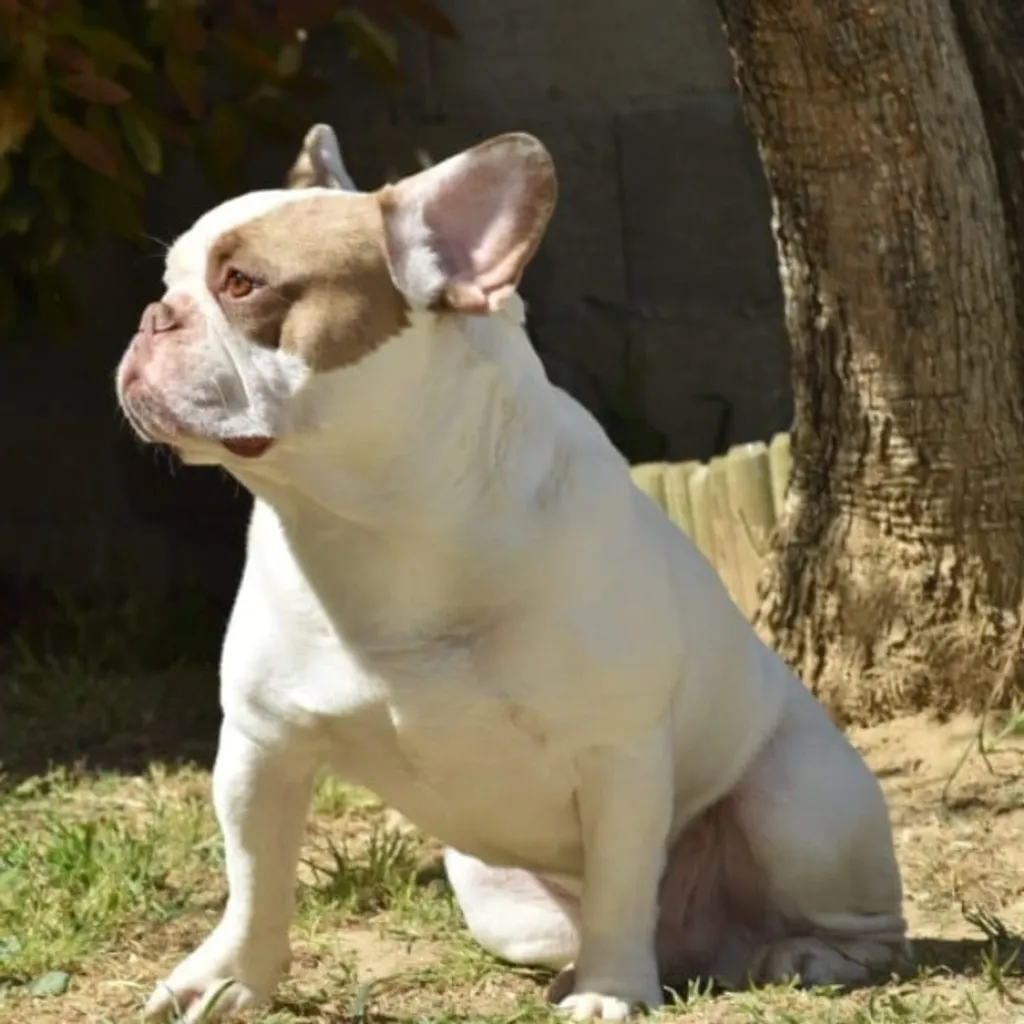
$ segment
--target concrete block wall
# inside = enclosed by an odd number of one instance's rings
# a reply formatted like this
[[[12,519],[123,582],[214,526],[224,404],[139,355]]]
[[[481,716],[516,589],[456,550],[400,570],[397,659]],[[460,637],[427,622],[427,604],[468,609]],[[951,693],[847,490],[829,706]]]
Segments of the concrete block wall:
[[[520,129],[536,133],[552,150],[560,174],[561,198],[546,241],[524,281],[532,335],[554,379],[590,406],[634,458],[706,458],[730,445],[772,435],[791,421],[788,362],[765,185],[732,81],[731,63],[711,0],[595,0],[587,4],[541,0],[441,0],[463,35],[459,42],[433,40],[412,29],[400,36],[406,84],[397,95],[384,96],[365,71],[325,44],[308,55],[333,85],[305,114],[336,125],[352,174],[363,188],[417,168],[418,150],[438,159],[495,133]],[[160,260],[107,246],[79,262],[74,273],[87,317],[77,343],[64,348],[41,336],[0,352],[0,474],[8,492],[0,525],[0,574],[17,570],[52,583],[121,589],[188,584],[228,595],[237,578],[247,500],[215,470],[180,470],[172,476],[166,459],[140,452],[115,410],[110,376],[142,306],[158,291]],[[156,238],[170,239],[215,200],[196,168],[180,160],[153,191],[148,228]],[[244,186],[263,187],[279,182],[293,153],[254,144],[247,159]],[[646,432],[622,434],[616,416],[624,411],[646,424]]]

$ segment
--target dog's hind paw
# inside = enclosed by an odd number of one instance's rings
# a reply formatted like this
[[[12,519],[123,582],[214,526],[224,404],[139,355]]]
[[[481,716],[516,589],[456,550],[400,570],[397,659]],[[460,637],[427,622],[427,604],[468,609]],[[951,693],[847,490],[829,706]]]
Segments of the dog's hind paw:
[[[876,974],[897,965],[902,947],[899,943],[883,942],[857,938],[828,940],[818,937],[797,937],[783,938],[759,950],[751,967],[751,977],[757,984],[773,984],[796,980],[803,987],[831,986],[856,987],[867,984]]]

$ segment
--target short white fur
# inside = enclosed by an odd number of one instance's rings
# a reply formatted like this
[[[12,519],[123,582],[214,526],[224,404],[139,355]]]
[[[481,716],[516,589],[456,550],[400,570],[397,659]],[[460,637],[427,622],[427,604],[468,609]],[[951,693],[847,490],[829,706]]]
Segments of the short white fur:
[[[414,312],[404,333],[352,366],[314,376],[230,333],[211,310],[207,356],[218,367],[228,351],[249,396],[261,395],[258,418],[296,428],[261,459],[243,460],[207,444],[193,445],[191,456],[222,462],[255,496],[244,572],[225,640],[221,669],[224,720],[214,775],[214,802],[224,835],[230,896],[220,925],[152,995],[149,1015],[166,1014],[174,994],[195,1021],[228,978],[235,982],[215,1010],[225,1015],[268,999],[287,967],[296,866],[313,778],[323,766],[374,791],[448,846],[448,872],[471,931],[489,950],[509,960],[573,970],[560,1006],[573,1017],[615,1019],[662,998],[655,940],[660,882],[675,842],[712,804],[729,799],[786,931],[747,951],[729,944],[704,951],[725,981],[776,980],[796,971],[811,982],[857,982],[897,961],[904,949],[901,886],[882,792],[866,765],[781,660],[760,642],[698,550],[631,483],[628,467],[591,416],[547,379],[522,327],[522,303],[514,296],[500,313],[478,318]],[[210,309],[204,274],[208,250],[222,231],[297,194],[257,193],[208,213],[170,251],[167,282]],[[405,272],[416,293],[437,285],[429,266]],[[731,921],[698,922],[710,935],[729,936]],[[183,409],[193,400],[186,386],[175,399]]]

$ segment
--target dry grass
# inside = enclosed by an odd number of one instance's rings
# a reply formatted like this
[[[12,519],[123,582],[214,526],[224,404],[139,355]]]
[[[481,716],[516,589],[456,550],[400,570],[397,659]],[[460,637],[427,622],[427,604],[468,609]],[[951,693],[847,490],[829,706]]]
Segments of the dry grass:
[[[6,775],[0,782],[0,1019],[11,1024],[106,1024],[135,1020],[152,985],[205,935],[216,920],[224,898],[220,843],[207,796],[215,688],[209,672],[182,673],[171,664],[144,680],[115,657],[30,658],[23,653],[8,662],[0,694],[0,753]],[[999,741],[967,759],[947,788],[963,752],[976,736],[977,722],[966,717],[939,725],[917,716],[854,734],[883,780],[890,797],[920,965],[916,976],[853,994],[772,989],[725,997],[691,991],[659,1015],[700,1024],[879,1024],[990,1021],[996,1024],[1024,1019],[1024,982],[1019,976],[1017,934],[1024,929],[1024,732],[1018,717],[991,723]],[[317,792],[304,858],[292,975],[269,1010],[252,1018],[262,1024],[336,1024],[366,1020],[528,1022],[553,1019],[543,1000],[545,977],[495,962],[467,939],[439,868],[436,848],[367,794],[324,780]],[[188,749],[189,760],[175,764],[168,748]],[[63,766],[41,770],[44,759]]]

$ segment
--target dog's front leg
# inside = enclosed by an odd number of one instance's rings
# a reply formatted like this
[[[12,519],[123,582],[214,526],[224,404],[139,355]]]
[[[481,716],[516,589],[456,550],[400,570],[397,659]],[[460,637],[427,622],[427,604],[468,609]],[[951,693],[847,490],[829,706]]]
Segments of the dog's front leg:
[[[659,885],[663,873],[673,810],[673,765],[670,736],[664,729],[627,751],[606,748],[589,752],[580,763],[581,781],[577,796],[583,838],[584,873],[580,912],[580,950],[575,966],[573,991],[558,1004],[575,1018],[624,1019],[638,1004],[656,1008],[662,1001],[655,949]]]
[[[289,959],[288,929],[293,910],[296,869],[315,766],[294,751],[273,751],[249,739],[227,721],[222,728],[213,778],[214,804],[224,840],[229,896],[222,919],[210,936],[154,992],[146,1008],[147,1018],[162,1017],[181,1008],[187,1021],[212,1020],[256,1005],[268,999],[287,970]]]

